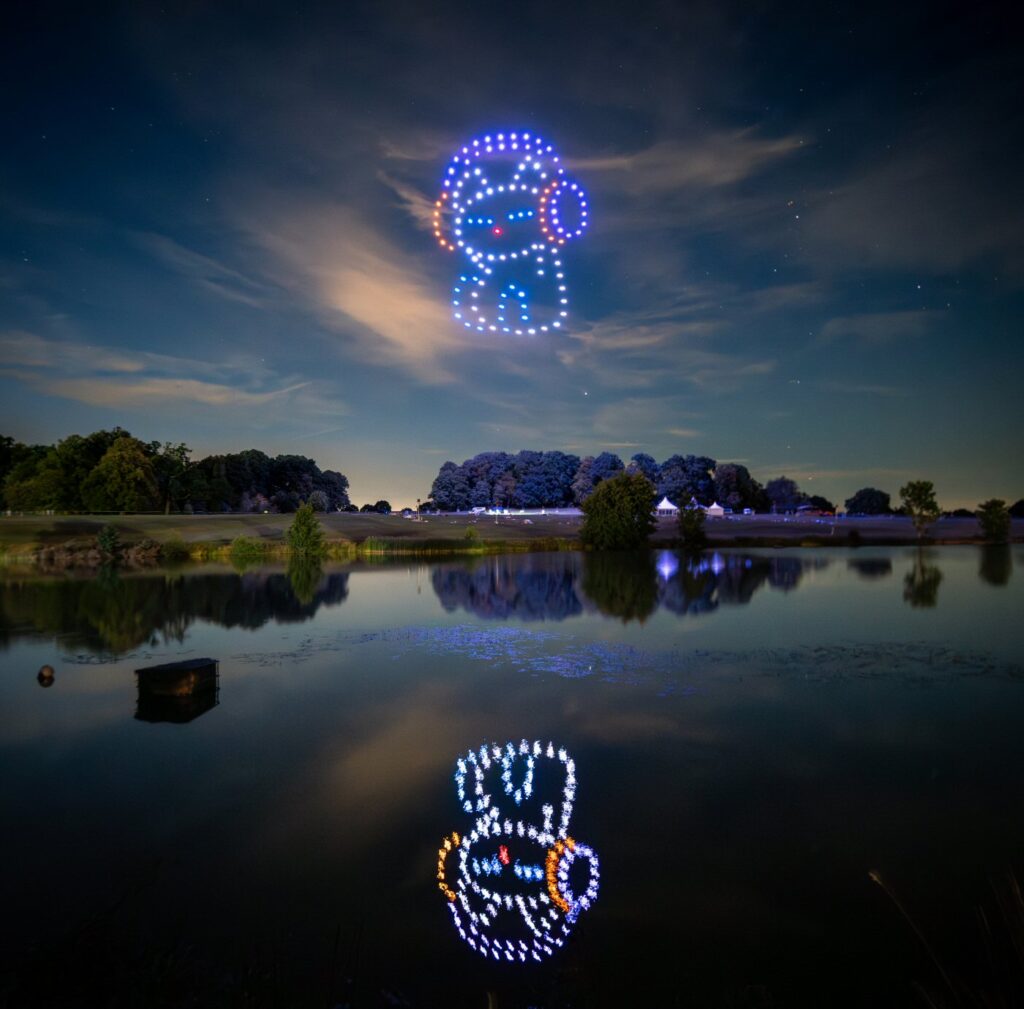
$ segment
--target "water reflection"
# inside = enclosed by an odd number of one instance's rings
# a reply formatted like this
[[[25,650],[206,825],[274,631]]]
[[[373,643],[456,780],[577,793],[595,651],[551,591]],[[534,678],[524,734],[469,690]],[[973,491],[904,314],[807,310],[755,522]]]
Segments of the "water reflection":
[[[1013,562],[1011,550],[1009,544],[989,544],[980,548],[981,552],[979,568],[979,576],[981,580],[992,586],[999,587],[1007,585],[1010,579],[1013,568]]]
[[[904,577],[903,599],[913,608],[934,608],[937,604],[939,587],[944,577],[938,566],[930,562],[930,555],[922,550],[917,550],[911,568]]]
[[[757,590],[766,587],[787,592],[796,588],[806,572],[827,567],[829,560],[820,556],[756,555],[712,552],[693,556],[666,550],[655,552],[567,554],[563,553],[491,557],[475,563],[440,565],[432,571],[432,585],[444,608],[450,612],[462,609],[484,619],[559,620],[593,611],[624,622],[644,621],[660,608],[679,615],[711,613],[721,605],[746,605]]]
[[[642,623],[657,609],[659,600],[659,582],[654,553],[646,551],[626,554],[608,553],[593,553],[585,555],[584,569],[581,587],[584,595],[605,615],[626,622],[636,620]]]
[[[217,705],[219,697],[219,664],[216,660],[203,658],[166,664],[135,670],[138,694],[135,719],[151,723],[166,722],[181,724],[191,722]]]
[[[190,626],[199,619],[227,627],[258,628],[270,621],[299,622],[311,619],[322,606],[338,606],[348,598],[348,572],[327,574],[305,569],[284,574],[273,572],[252,572],[243,574],[151,575],[116,577],[101,581],[41,579],[0,583],[0,648],[25,635],[59,636],[65,651],[81,650],[99,654],[124,653],[149,643],[184,642]]]
[[[855,558],[848,560],[847,565],[849,569],[855,572],[861,577],[867,580],[876,580],[886,578],[893,574],[893,566],[890,557],[882,558]]]
[[[594,850],[569,836],[577,785],[574,762],[565,749],[523,740],[519,744],[483,745],[456,760],[455,782],[459,803],[467,817],[462,833],[455,829],[442,843],[437,860],[437,884],[447,900],[455,929],[469,946],[486,957],[514,962],[539,961],[563,946],[580,914],[592,906],[599,889],[599,860]]]

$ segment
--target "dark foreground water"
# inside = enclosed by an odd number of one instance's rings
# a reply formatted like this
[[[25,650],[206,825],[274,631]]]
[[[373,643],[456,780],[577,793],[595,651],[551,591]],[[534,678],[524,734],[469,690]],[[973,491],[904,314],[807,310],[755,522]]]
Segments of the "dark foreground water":
[[[64,1006],[677,1006],[1024,1005],[1024,908],[1012,884],[1024,861],[1024,551],[959,547],[934,550],[719,552],[692,563],[666,552],[648,557],[527,555],[459,563],[314,571],[190,572],[53,581],[9,579],[0,584],[0,1005]],[[179,658],[218,659],[218,680],[154,698],[134,671]],[[455,831],[461,844],[443,866],[453,905],[438,887],[438,847]],[[588,909],[580,903],[599,861],[599,888]],[[578,842],[574,852],[555,847],[561,832]]]

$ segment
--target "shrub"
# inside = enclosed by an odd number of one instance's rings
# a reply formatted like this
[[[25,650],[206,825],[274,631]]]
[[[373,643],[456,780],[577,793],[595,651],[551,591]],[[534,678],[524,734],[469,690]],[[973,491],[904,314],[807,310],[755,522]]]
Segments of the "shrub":
[[[326,551],[325,535],[322,526],[316,517],[312,506],[308,502],[299,506],[294,519],[286,534],[286,539],[289,546],[294,553],[309,557],[322,557]]]
[[[707,544],[707,538],[705,528],[706,513],[700,508],[684,508],[679,511],[678,520],[678,528],[683,548],[688,551],[697,551],[703,549]]]
[[[120,550],[121,546],[117,529],[115,526],[109,524],[102,527],[96,537],[98,549],[107,557],[113,557],[117,555]]]
[[[470,544],[474,544],[480,542],[480,536],[477,530],[470,526],[465,531],[463,538],[466,541]]]
[[[644,545],[657,525],[654,517],[655,489],[641,472],[621,474],[601,482],[582,504],[584,517],[579,537],[585,546],[606,550],[631,549]]]
[[[979,504],[976,514],[981,526],[983,536],[986,541],[994,543],[1004,543],[1008,541],[1010,531],[1011,517],[1004,500],[999,499],[991,499]]]
[[[190,558],[190,553],[188,548],[179,535],[175,535],[162,543],[160,547],[160,557],[163,561],[172,563],[184,561]]]
[[[243,565],[257,563],[263,559],[268,548],[264,541],[250,537],[238,536],[232,542],[229,553],[230,560],[236,565]]]

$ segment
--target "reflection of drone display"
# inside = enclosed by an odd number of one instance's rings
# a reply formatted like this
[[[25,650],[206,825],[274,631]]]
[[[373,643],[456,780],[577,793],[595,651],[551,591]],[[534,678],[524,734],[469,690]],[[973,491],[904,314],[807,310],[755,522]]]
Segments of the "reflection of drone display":
[[[437,875],[439,888],[446,896],[457,932],[475,951],[498,960],[540,960],[562,945],[581,912],[591,906],[599,890],[599,866],[596,852],[567,835],[576,791],[575,764],[564,749],[525,740],[517,744],[482,746],[457,760],[455,779],[462,810],[477,818],[467,834],[453,833],[444,840],[438,854]],[[580,859],[587,861],[589,875],[578,897],[572,889],[572,866]],[[554,804],[544,799],[557,778],[560,809],[556,828]],[[524,812],[533,819],[511,819]]]

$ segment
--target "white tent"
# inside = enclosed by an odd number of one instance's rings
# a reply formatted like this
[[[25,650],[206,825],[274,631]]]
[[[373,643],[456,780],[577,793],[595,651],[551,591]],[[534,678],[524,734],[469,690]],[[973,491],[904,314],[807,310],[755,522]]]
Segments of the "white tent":
[[[662,500],[656,507],[655,511],[657,515],[673,516],[678,514],[679,510],[666,496]]]
[[[725,513],[723,507],[716,502],[706,509],[706,513],[708,517],[723,517]]]

